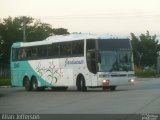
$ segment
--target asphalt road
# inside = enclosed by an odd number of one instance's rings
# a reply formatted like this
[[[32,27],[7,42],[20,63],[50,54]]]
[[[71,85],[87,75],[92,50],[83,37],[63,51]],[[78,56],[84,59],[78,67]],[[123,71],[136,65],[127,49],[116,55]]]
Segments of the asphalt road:
[[[32,113],[57,114],[113,114],[129,114],[156,113],[160,113],[160,78],[141,78],[136,81],[135,85],[131,86],[129,86],[117,87],[117,90],[113,92],[111,91],[103,91],[100,89],[89,89],[88,92],[78,92],[73,88],[69,88],[69,90],[65,91],[53,91],[49,89],[46,90],[42,92],[27,92],[22,88],[15,87],[13,88],[9,87],[9,88],[0,87],[0,93],[6,94],[2,97],[0,97],[0,113],[28,113],[28,114]]]

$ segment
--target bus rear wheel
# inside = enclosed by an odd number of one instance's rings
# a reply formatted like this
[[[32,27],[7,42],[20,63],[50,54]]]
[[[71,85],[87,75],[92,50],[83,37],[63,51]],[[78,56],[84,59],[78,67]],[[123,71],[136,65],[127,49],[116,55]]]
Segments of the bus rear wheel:
[[[32,90],[34,91],[38,91],[38,83],[36,77],[32,77],[31,80]]]
[[[37,77],[33,77],[31,78],[31,82],[32,90],[35,91],[44,91],[45,89],[45,87],[38,87],[38,82],[36,78]]]
[[[26,91],[31,91],[32,89],[30,81],[28,77],[25,77],[24,80],[24,86]]]
[[[78,77],[77,82],[77,91],[87,91],[87,86],[86,88],[85,80],[83,76],[79,76],[81,77]]]

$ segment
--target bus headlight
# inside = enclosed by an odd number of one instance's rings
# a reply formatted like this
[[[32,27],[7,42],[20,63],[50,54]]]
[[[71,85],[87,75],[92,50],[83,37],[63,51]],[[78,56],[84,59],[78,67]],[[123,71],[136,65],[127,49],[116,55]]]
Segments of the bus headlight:
[[[134,77],[133,79],[132,77],[129,81],[130,83],[134,83],[135,81]]]
[[[103,86],[108,86],[110,81],[108,80],[103,80],[102,83]]]

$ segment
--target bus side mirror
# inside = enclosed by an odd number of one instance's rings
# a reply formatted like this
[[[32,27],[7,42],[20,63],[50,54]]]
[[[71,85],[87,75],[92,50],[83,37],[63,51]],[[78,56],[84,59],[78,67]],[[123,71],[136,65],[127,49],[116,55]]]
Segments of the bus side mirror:
[[[101,63],[101,56],[98,50],[91,50],[87,51],[87,58],[96,62],[97,63]]]
[[[87,53],[87,64],[89,71],[95,74],[98,72],[98,64],[97,64],[99,60],[98,54],[97,54],[96,50],[92,49],[94,50],[88,50]]]
[[[88,51],[87,52],[87,60],[91,60],[92,58],[92,52]]]

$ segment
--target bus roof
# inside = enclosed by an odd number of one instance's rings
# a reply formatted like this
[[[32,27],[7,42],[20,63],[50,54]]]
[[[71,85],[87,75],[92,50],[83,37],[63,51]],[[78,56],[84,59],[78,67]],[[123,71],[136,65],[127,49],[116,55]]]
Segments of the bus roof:
[[[83,33],[78,34],[77,32],[76,34],[72,34],[62,35],[51,36],[46,39],[46,41],[55,41],[53,42],[66,41],[78,40],[82,39],[80,40],[85,39],[108,39],[109,37],[109,35],[105,34],[101,35],[103,34],[92,34],[88,33],[90,34],[85,33],[81,34]]]
[[[111,36],[107,34],[98,34],[82,33],[77,33],[75,34],[71,34],[61,35],[57,35],[51,36],[41,41],[29,42],[18,42],[13,44],[12,47],[16,48],[21,47],[33,46],[38,45],[43,45],[50,44],[58,42],[69,41],[81,40],[86,39],[114,39],[112,38],[111,37]]]

